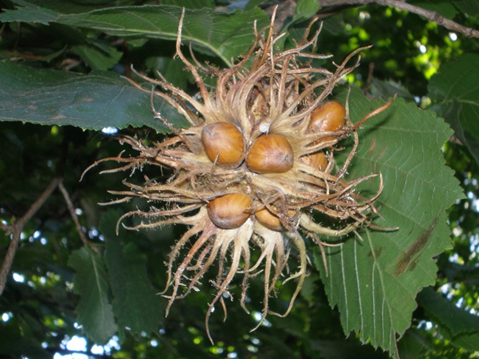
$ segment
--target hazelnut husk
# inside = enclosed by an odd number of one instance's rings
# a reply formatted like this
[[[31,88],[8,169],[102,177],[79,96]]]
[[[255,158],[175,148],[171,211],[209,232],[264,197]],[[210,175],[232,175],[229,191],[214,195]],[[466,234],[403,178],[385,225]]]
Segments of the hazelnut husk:
[[[341,104],[337,102],[322,103],[332,92],[336,84],[355,69],[358,63],[348,65],[359,49],[336,65],[334,72],[311,67],[311,59],[321,55],[305,52],[316,47],[319,31],[309,38],[309,27],[303,40],[294,47],[282,52],[275,52],[274,16],[269,28],[256,32],[257,37],[251,50],[238,62],[223,70],[190,62],[181,51],[181,31],[184,12],[179,22],[176,52],[198,86],[199,96],[192,96],[163,79],[151,79],[139,74],[144,79],[156,85],[155,91],[134,83],[138,88],[171,104],[190,124],[189,128],[177,130],[153,108],[155,115],[175,134],[155,144],[126,136],[120,140],[139,152],[136,157],[117,156],[100,160],[86,170],[101,162],[111,160],[121,164],[104,172],[145,170],[148,165],[168,168],[172,176],[166,181],[156,181],[145,176],[145,182],[141,185],[123,181],[128,190],[109,192],[123,197],[111,203],[127,202],[133,198],[142,198],[149,202],[164,204],[162,208],[153,205],[148,211],[136,209],[124,214],[119,220],[126,228],[137,230],[175,224],[186,225],[188,229],[172,248],[167,265],[168,275],[163,294],[169,299],[167,313],[174,301],[197,289],[206,271],[213,267],[217,270],[216,279],[209,281],[217,291],[208,306],[206,318],[212,314],[219,301],[225,310],[224,294],[230,292],[235,275],[243,275],[240,304],[246,309],[248,282],[252,277],[262,277],[264,281],[262,324],[269,312],[269,297],[274,294],[279,281],[296,280],[296,287],[282,316],[289,314],[307,275],[308,254],[306,237],[312,238],[322,251],[326,244],[319,236],[341,237],[365,226],[376,228],[371,220],[378,212],[374,205],[383,188],[382,176],[375,174],[350,180],[345,179],[349,164],[353,161],[359,141],[358,126],[368,118],[388,108],[383,106],[353,125]],[[349,136],[353,139],[341,168],[332,170],[337,141]],[[356,189],[360,182],[379,176],[379,186],[376,194],[367,198],[357,193]],[[131,216],[139,216],[147,220],[128,228],[122,221]],[[335,222],[330,228],[315,220],[325,216]],[[216,88],[203,83],[205,76],[216,77]],[[297,265],[297,271],[292,271],[292,257]],[[211,339],[206,319],[207,332]]]

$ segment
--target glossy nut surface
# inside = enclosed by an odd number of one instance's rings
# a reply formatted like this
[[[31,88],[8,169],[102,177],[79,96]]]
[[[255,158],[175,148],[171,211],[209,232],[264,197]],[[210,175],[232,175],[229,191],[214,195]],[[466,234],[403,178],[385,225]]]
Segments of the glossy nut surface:
[[[307,132],[310,133],[315,133],[319,134],[323,132],[331,132],[340,130],[345,124],[346,111],[344,107],[341,103],[335,101],[331,101],[319,106],[312,112],[311,117],[310,123]],[[333,137],[322,138],[321,141],[327,141],[333,139]]]
[[[253,202],[250,196],[242,193],[232,193],[234,194],[229,194],[218,197],[211,201],[207,205],[207,212],[212,222],[218,227],[224,229],[232,229],[237,228],[244,224],[251,214],[252,210]]]
[[[319,152],[312,154],[301,157],[301,161],[306,164],[307,164],[312,167],[321,171],[325,171],[327,167],[328,163],[328,161],[326,157],[323,152]]]
[[[245,142],[242,134],[236,126],[227,122],[220,122],[206,125],[202,131],[202,141],[206,154],[211,161],[223,166],[236,166],[240,164],[243,159],[244,155]]]
[[[258,221],[259,222],[264,226],[272,230],[279,231],[284,230],[284,228],[279,218],[271,212],[265,207],[256,211],[255,212],[255,216]]]
[[[292,168],[294,163],[294,156],[292,147],[286,138],[277,134],[269,134],[258,137],[249,150],[246,158],[246,162],[250,170],[259,173],[282,173],[286,172]]]

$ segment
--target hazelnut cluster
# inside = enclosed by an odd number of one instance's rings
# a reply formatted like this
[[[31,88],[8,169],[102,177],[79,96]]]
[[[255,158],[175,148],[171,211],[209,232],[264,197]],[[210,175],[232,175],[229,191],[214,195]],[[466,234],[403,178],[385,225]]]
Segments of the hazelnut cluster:
[[[311,66],[311,60],[326,57],[313,53],[320,30],[309,39],[308,33],[296,47],[280,52],[274,51],[276,41],[283,35],[275,36],[273,32],[274,15],[269,27],[263,31],[256,31],[256,40],[248,54],[230,68],[220,70],[187,60],[181,50],[182,15],[179,26],[176,53],[193,76],[199,89],[199,96],[192,96],[163,79],[157,80],[142,77],[159,88],[150,94],[160,97],[176,108],[192,125],[187,129],[177,130],[154,109],[155,116],[171,129],[173,135],[152,146],[141,140],[129,137],[120,139],[139,152],[138,157],[111,157],[97,162],[113,160],[123,164],[120,168],[103,172],[142,169],[147,165],[171,168],[175,172],[166,183],[148,179],[141,186],[126,182],[127,190],[113,193],[122,196],[116,203],[138,197],[166,205],[161,209],[152,206],[149,211],[136,210],[123,214],[118,223],[128,216],[141,216],[142,222],[129,229],[153,228],[170,224],[184,224],[190,228],[173,246],[168,263],[168,281],[163,295],[169,299],[167,313],[173,301],[185,296],[199,285],[203,276],[213,263],[218,262],[216,279],[212,283],[218,292],[209,305],[206,317],[206,327],[210,338],[208,319],[218,301],[225,307],[223,298],[236,274],[241,273],[243,278],[241,304],[246,311],[247,284],[249,279],[261,273],[264,280],[263,321],[269,312],[284,317],[291,309],[305,279],[308,260],[305,238],[309,238],[322,248],[326,244],[319,236],[342,236],[364,226],[372,226],[371,217],[377,212],[373,204],[383,187],[381,176],[377,194],[367,200],[353,191],[358,184],[377,175],[366,176],[348,182],[343,178],[358,146],[357,126],[349,120],[347,109],[340,102],[326,101],[339,80],[353,70],[359,62],[346,66],[357,53],[352,54],[332,72]],[[281,314],[270,312],[268,300],[275,291],[275,283],[284,278],[297,280],[296,289],[285,312]],[[333,160],[338,141],[351,136],[353,140],[349,154],[340,168]],[[293,249],[299,259],[298,270],[289,274],[288,258]],[[208,89],[203,80],[204,74],[216,78],[216,88]],[[324,217],[336,223],[332,229],[318,224]],[[135,84],[140,90],[152,91]]]

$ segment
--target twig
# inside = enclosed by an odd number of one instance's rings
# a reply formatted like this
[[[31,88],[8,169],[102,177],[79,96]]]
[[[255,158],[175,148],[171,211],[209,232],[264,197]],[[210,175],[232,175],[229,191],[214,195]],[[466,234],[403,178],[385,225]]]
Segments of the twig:
[[[61,178],[54,178],[52,181],[44,191],[30,207],[24,215],[19,220],[14,223],[13,228],[12,240],[9,246],[0,271],[0,295],[1,297],[6,284],[8,273],[9,273],[19,244],[22,231],[27,222],[32,218],[50,196],[61,181]]]
[[[75,210],[72,202],[69,195],[62,182],[59,183],[59,188],[62,193],[67,205],[67,207],[74,222],[78,233],[79,233],[80,237],[80,238],[85,245],[88,245],[90,242],[86,237],[83,231],[80,223],[76,214],[75,215]]]
[[[0,229],[2,229],[6,232],[12,232],[13,230],[13,226],[6,224],[2,222],[0,222]]]
[[[363,90],[363,94],[366,95],[369,91],[373,78],[373,74],[375,65],[372,61],[369,65],[369,70],[365,88]]]
[[[432,22],[434,22],[452,31],[461,33],[467,37],[472,37],[479,38],[479,31],[459,24],[438,14],[437,12],[431,11],[408,3],[402,0],[319,0],[320,6],[359,5],[366,5],[374,3],[384,6],[391,6],[397,9],[408,11],[423,17]]]
[[[354,131],[360,127],[365,121],[374,116],[382,112],[391,106],[393,102],[394,102],[396,98],[396,93],[389,102],[382,106],[376,109],[370,113],[354,125],[351,129],[353,131]]]

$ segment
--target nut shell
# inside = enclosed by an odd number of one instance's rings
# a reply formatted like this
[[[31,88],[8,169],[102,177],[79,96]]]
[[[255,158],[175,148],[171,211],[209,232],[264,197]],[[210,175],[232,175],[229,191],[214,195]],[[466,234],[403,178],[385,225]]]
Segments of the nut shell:
[[[284,227],[281,222],[279,218],[271,212],[265,207],[256,211],[255,212],[255,216],[258,221],[259,222],[264,226],[272,230],[279,231],[284,230]]]
[[[251,214],[253,205],[253,202],[250,196],[242,193],[234,193],[228,194],[216,198],[207,204],[207,210],[210,220],[218,227],[224,229],[232,229],[240,227],[244,224]]]
[[[323,152],[319,152],[301,157],[301,161],[306,164],[307,164],[312,167],[321,171],[325,171],[328,165],[328,160],[324,154]]]
[[[258,137],[249,150],[246,158],[246,162],[250,170],[260,174],[273,173],[282,173],[286,172],[292,168],[294,163],[294,154],[290,143],[284,136],[276,134],[269,134]]]
[[[224,166],[238,166],[242,161],[244,157],[245,142],[242,134],[236,126],[228,122],[217,122],[204,127],[202,131],[202,141],[206,154],[211,161]]]
[[[341,103],[335,101],[331,101],[323,104],[319,106],[312,112],[311,117],[310,123],[307,130],[307,133],[315,133],[320,134],[323,132],[331,132],[340,130],[345,124],[346,111],[344,107]],[[321,141],[328,141],[334,139],[334,137],[328,137],[320,140]]]

